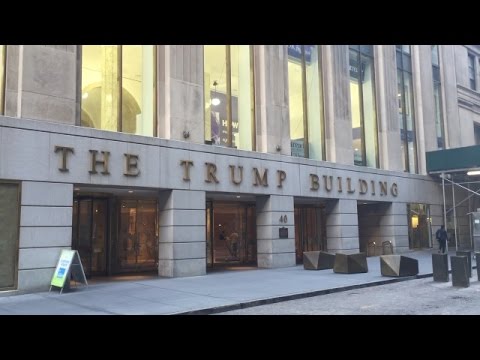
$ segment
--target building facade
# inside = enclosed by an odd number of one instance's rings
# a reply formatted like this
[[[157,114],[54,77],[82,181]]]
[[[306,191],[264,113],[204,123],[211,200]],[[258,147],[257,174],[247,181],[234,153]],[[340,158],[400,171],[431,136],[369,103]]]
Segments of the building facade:
[[[36,291],[48,288],[61,249],[78,249],[87,277],[151,271],[166,277],[207,275],[209,269],[226,266],[285,267],[301,263],[303,251],[320,250],[332,252],[380,254],[384,245],[392,246],[395,253],[436,246],[431,234],[444,222],[442,188],[437,180],[426,174],[425,152],[472,145],[480,142],[480,47],[475,45],[187,45],[3,45],[0,54],[0,290]],[[467,202],[455,208],[459,219],[455,229],[459,241],[469,241],[469,225],[466,215],[472,205]]]

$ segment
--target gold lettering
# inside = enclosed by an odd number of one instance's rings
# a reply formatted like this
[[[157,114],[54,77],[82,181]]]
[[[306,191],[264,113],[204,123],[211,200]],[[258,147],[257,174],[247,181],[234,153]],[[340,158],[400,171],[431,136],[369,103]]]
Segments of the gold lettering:
[[[343,191],[342,188],[342,177],[337,177],[338,183],[338,192],[342,192]]]
[[[140,171],[138,168],[138,164],[139,156],[137,155],[130,154],[124,153],[125,159],[125,164],[124,175],[126,176],[130,176],[135,177],[139,175]]]
[[[359,187],[360,185],[359,193],[362,194],[366,194],[368,191],[368,185],[367,181],[363,180],[364,179],[359,179]]]
[[[257,168],[253,168],[254,172],[254,176],[255,176],[253,185],[255,186],[262,185],[265,187],[269,186],[268,185],[268,179],[267,177],[268,169],[265,169],[263,173],[263,175],[260,175],[259,171]]]
[[[190,181],[190,166],[193,166],[193,161],[189,160],[181,160],[180,163],[181,166],[184,166],[184,171],[183,180],[186,181]]]
[[[278,182],[278,183],[277,187],[282,188],[282,184],[284,180],[285,180],[287,176],[285,171],[281,170],[277,170]]]
[[[110,152],[106,151],[100,151],[103,155],[103,160],[98,160],[97,161],[96,156],[98,152],[97,150],[89,150],[89,151],[92,155],[92,160],[91,164],[92,166],[90,171],[88,172],[91,174],[97,174],[96,167],[98,165],[103,165],[103,171],[100,173],[104,175],[108,175],[110,174],[108,170],[108,164]]]
[[[205,161],[206,169],[206,177],[205,182],[210,183],[213,181],[216,183],[219,183],[218,179],[217,179],[215,174],[217,169],[216,165],[212,163],[206,162]]]
[[[351,186],[351,178],[347,177],[347,192],[350,193],[355,193],[355,189],[352,189]]]
[[[376,181],[372,180],[371,181],[372,192],[371,195],[375,195],[375,182]]]
[[[319,189],[319,177],[315,174],[310,174],[311,183],[311,187],[310,190],[314,190],[315,191]]]
[[[332,190],[333,182],[333,176],[329,176],[323,175],[325,189],[328,193],[329,192]],[[328,179],[330,184],[328,186]]]
[[[56,152],[60,151],[62,152],[61,163],[61,167],[57,169],[62,172],[68,172],[69,170],[67,166],[67,156],[68,152],[72,153],[73,154],[74,153],[74,149],[70,147],[60,146],[55,146],[54,151],[54,153],[58,153]]]
[[[398,187],[396,183],[393,183],[391,187],[391,192],[392,196],[396,197],[398,194]]]
[[[387,187],[387,183],[388,182],[384,181],[385,182],[379,181],[380,189],[380,195],[383,196],[388,194]]]
[[[243,179],[243,166],[238,166],[239,171],[240,175],[240,179],[238,180],[235,179],[235,166],[233,165],[229,165],[230,169],[230,178],[232,183],[236,185],[240,185],[242,183]]]

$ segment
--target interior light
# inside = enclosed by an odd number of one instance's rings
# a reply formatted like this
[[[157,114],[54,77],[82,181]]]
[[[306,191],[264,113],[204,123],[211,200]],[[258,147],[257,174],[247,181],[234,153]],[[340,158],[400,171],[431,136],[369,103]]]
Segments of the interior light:
[[[83,93],[82,95],[82,99],[87,99],[89,95],[88,93]]]
[[[75,190],[73,191],[79,191],[81,189],[77,187],[73,189]]]
[[[411,222],[412,220],[412,228],[416,229],[418,226],[419,219],[418,215],[412,215]]]
[[[236,198],[240,198],[242,196],[237,195]]]
[[[129,190],[128,193],[133,193],[134,191],[133,190]]]
[[[211,104],[214,106],[216,106],[220,105],[221,101],[220,100],[217,96],[217,87],[218,83],[215,79],[213,83],[214,89],[214,96],[211,100]]]
[[[480,175],[480,170],[472,170],[474,171],[469,171],[468,170],[467,175],[471,176]]]

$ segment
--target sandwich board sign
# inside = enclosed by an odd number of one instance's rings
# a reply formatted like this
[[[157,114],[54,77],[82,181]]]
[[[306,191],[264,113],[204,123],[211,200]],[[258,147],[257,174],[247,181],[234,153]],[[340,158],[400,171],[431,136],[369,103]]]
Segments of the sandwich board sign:
[[[78,282],[88,285],[79,254],[77,250],[69,250],[63,249],[54,272],[51,282],[50,291],[53,286],[61,288],[60,294],[64,288],[69,288],[70,277],[71,278]]]

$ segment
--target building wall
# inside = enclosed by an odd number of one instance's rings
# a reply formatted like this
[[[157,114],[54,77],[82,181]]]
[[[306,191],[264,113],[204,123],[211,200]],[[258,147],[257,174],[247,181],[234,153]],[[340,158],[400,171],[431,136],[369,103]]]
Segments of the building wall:
[[[7,47],[5,117],[0,117],[0,180],[19,180],[22,184],[18,288],[24,291],[45,288],[52,274],[60,249],[71,247],[73,187],[77,185],[113,186],[159,190],[161,244],[159,274],[165,276],[205,275],[205,198],[208,193],[249,194],[256,198],[257,209],[258,265],[262,267],[294,266],[295,260],[293,209],[295,198],[327,200],[327,248],[333,252],[356,252],[361,249],[360,242],[372,239],[392,241],[396,252],[408,250],[407,202],[430,204],[433,232],[442,222],[442,188],[431,178],[426,176],[425,151],[436,150],[432,71],[430,45],[412,45],[412,52],[416,129],[420,175],[405,173],[401,164],[395,53],[395,45],[375,45],[376,108],[378,127],[380,169],[353,166],[348,45],[321,45],[324,106],[326,162],[290,156],[287,51],[286,45],[253,45],[255,77],[256,151],[251,152],[204,144],[204,117],[203,46],[163,45],[157,47],[157,110],[159,139],[72,126],[80,123],[79,73],[81,54],[80,47],[73,45],[13,45]],[[473,145],[473,123],[480,123],[480,94],[468,88],[467,47],[441,45],[441,71],[447,147]],[[90,150],[110,151],[109,175],[91,174],[92,160]],[[138,155],[139,176],[125,176],[126,154]],[[243,181],[236,185],[231,179],[230,166],[243,168]],[[72,148],[66,159],[68,171],[60,171],[62,156],[55,146]],[[457,230],[464,244],[468,237],[466,220],[460,220]],[[372,211],[358,211],[358,203],[376,201]],[[278,226],[287,226],[290,236],[285,239],[278,239]],[[266,174],[267,184],[261,185],[256,180],[255,171]],[[278,224],[278,212],[288,214],[288,224]],[[459,214],[466,218],[468,207],[458,208]],[[208,172],[213,172],[218,181],[213,181]],[[192,162],[187,170],[183,161]],[[480,49],[469,47],[478,55]]]

